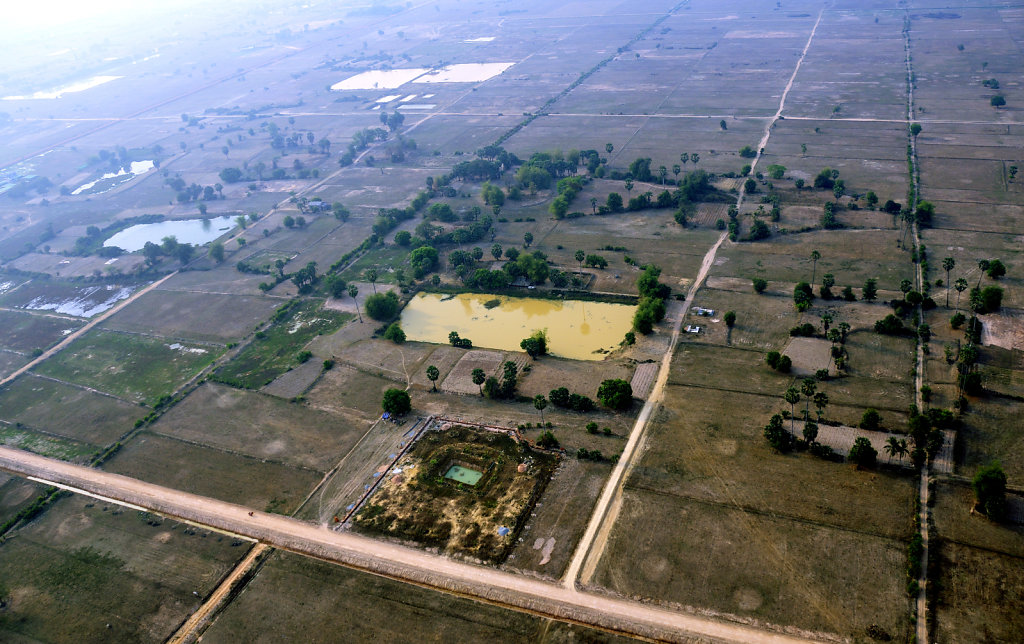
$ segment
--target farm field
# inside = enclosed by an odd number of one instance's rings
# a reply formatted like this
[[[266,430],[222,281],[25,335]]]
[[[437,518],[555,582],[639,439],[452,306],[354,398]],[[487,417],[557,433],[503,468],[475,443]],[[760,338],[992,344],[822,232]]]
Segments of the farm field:
[[[383,638],[398,642],[411,641],[412,632],[431,640],[468,643],[491,638],[500,638],[512,642],[560,642],[583,641],[612,644],[628,640],[598,631],[510,611],[464,599],[455,599],[436,592],[286,553],[278,553],[271,558],[260,573],[216,620],[204,636],[204,640],[215,643],[236,641],[240,637],[253,642],[274,641],[301,632],[307,633],[309,642],[331,642],[341,632],[351,642],[373,642]]]
[[[113,637],[124,640],[149,641],[165,639],[197,605],[200,597],[211,591],[221,575],[244,554],[248,544],[153,515],[123,509],[82,496],[68,496],[56,502],[45,514],[17,530],[0,550],[0,564],[6,571],[2,587],[8,602],[0,618],[0,634],[11,641],[61,641],[104,642]],[[63,619],[51,619],[54,613],[63,614]]]
[[[1024,444],[1019,428],[1024,372],[1024,109],[1024,12],[1011,2],[833,1],[682,0],[560,2],[294,3],[272,0],[259,6],[197,6],[186,25],[174,7],[134,5],[88,20],[9,30],[0,99],[0,380],[39,357],[30,371],[0,385],[0,443],[344,531],[349,530],[571,587],[797,637],[834,641],[1020,641]],[[0,641],[166,641],[249,548],[229,537],[68,495],[0,538]],[[283,553],[272,553],[193,637],[215,642],[288,640],[300,633],[310,641],[619,641],[607,634]],[[603,335],[581,316],[563,337],[551,327],[547,356],[521,337],[548,324],[536,311],[563,301],[634,306],[593,350],[568,354]],[[103,245],[110,236],[138,221],[197,221],[217,240],[155,235],[133,253]],[[984,517],[970,480],[995,462],[1006,476],[1010,511],[1001,523]],[[0,523],[29,507],[45,487],[0,473]],[[537,299],[512,328],[489,314],[506,297]],[[427,297],[450,303],[422,336],[410,303]],[[599,389],[611,378],[633,384],[617,411]],[[459,429],[464,423],[513,429],[527,442]],[[474,369],[501,380],[507,360],[517,365],[513,385],[481,382]],[[560,387],[594,402],[592,409],[558,402]],[[850,445],[859,430],[874,440],[875,457]],[[410,394],[410,411],[394,411],[395,389]],[[928,566],[918,566],[917,537],[928,538]],[[409,444],[427,422],[446,429]]]
[[[153,405],[163,396],[167,396],[208,364],[223,350],[220,345],[200,344],[190,341],[168,341],[147,336],[108,331],[94,330],[81,337],[52,359],[41,364],[38,370],[39,375],[77,384],[91,386],[129,402]]]

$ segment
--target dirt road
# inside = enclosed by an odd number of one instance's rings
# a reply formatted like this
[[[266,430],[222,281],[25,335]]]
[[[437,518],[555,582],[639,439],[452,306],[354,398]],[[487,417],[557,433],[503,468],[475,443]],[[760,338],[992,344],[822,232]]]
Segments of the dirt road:
[[[584,535],[578,545],[563,581],[566,588],[575,589],[578,582],[586,585],[591,579],[621,507],[621,493],[623,484],[634,466],[634,459],[642,452],[641,447],[645,439],[645,428],[662,397],[683,321],[693,305],[694,297],[706,278],[715,259],[718,250],[727,237],[724,232],[705,255],[699,273],[688,290],[682,313],[673,326],[672,340],[663,358],[658,377],[644,406],[631,432],[629,440],[603,490]],[[754,169],[770,137],[773,127],[782,114],[788,94],[791,90],[803,61],[812,43],[823,14],[823,8],[819,14],[790,78],[782,93],[776,113],[767,123],[752,164]],[[745,195],[742,189],[737,199],[736,208],[741,207]]]
[[[336,562],[354,568],[533,613],[667,641],[679,641],[696,636],[736,642],[788,643],[808,641],[801,638],[703,618],[624,600],[580,592],[537,580],[347,533],[340,533],[284,516],[256,512],[240,506],[0,446],[0,470],[115,501],[233,534],[253,538],[267,545]]]

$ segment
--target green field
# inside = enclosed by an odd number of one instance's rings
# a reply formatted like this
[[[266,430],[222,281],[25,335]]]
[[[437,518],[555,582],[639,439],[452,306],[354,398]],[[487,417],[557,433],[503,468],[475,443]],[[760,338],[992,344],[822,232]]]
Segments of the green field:
[[[333,332],[354,316],[347,314],[324,310],[322,301],[306,300],[279,311],[274,317],[270,327],[256,337],[237,355],[215,372],[215,378],[223,382],[241,387],[255,389],[268,384],[285,371],[299,364],[297,356],[315,336]]]
[[[37,367],[38,374],[74,383],[88,385],[131,402],[154,404],[163,396],[169,395],[178,387],[215,359],[223,349],[219,346],[198,344],[186,341],[168,341],[145,336],[98,330],[93,330],[73,343],[65,350]]]

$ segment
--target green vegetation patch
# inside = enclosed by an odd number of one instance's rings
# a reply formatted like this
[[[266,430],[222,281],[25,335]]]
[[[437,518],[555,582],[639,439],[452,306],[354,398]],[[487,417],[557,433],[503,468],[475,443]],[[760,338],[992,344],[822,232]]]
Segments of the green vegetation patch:
[[[281,374],[300,363],[299,355],[310,340],[317,336],[335,331],[354,316],[348,314],[322,309],[323,302],[318,300],[308,300],[284,305],[278,309],[269,328],[257,334],[250,344],[229,362],[215,372],[214,377],[218,381],[242,388],[257,389],[268,384]]]
[[[131,401],[154,405],[164,396],[168,396],[182,384],[215,359],[223,349],[218,347],[181,341],[173,341],[120,333],[94,330],[77,340],[69,347],[38,366],[38,373],[69,382],[90,386]]]
[[[97,446],[56,436],[48,435],[33,431],[24,427],[4,423],[0,423],[0,443],[6,446],[24,450],[52,458],[76,462],[84,462],[91,455],[98,451]]]
[[[544,491],[556,464],[555,456],[532,450],[507,435],[458,426],[450,429],[426,433],[411,450],[408,459],[399,464],[402,473],[389,476],[356,516],[356,525],[370,532],[395,535],[488,561],[502,562],[516,543],[516,539],[537,500]],[[473,486],[450,478],[453,467],[482,474]],[[524,472],[519,471],[520,464],[525,464]]]

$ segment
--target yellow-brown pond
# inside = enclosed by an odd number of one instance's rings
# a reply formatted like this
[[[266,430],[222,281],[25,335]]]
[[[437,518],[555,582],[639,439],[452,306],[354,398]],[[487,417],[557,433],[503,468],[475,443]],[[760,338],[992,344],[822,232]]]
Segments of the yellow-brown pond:
[[[635,306],[600,302],[568,301],[512,297],[480,294],[462,294],[454,296],[434,293],[419,293],[406,305],[401,317],[401,326],[409,340],[447,344],[450,331],[456,331],[462,338],[468,338],[477,347],[520,351],[520,341],[538,330],[546,330],[550,355],[582,360],[602,360],[605,354],[617,348],[632,324]]]

